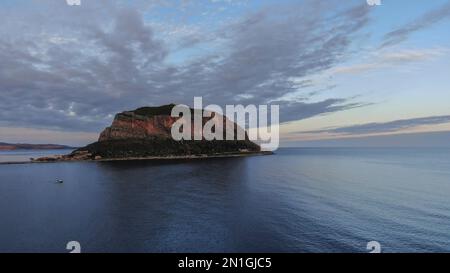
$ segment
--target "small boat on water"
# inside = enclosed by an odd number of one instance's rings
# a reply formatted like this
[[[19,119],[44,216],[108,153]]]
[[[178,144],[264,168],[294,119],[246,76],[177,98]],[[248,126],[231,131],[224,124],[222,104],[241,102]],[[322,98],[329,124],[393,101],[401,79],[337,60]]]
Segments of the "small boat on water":
[[[56,182],[57,183],[61,184],[65,182],[64,181],[60,179],[57,179]]]

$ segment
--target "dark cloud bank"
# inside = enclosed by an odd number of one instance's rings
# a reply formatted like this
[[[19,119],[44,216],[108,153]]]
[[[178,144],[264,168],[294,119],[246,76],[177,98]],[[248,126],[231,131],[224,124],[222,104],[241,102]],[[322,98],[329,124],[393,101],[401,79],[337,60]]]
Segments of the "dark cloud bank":
[[[352,46],[352,42],[369,21],[368,7],[365,3],[340,9],[339,2],[332,4],[328,1],[307,1],[292,6],[272,7],[255,12],[236,22],[231,23],[214,33],[214,39],[220,40],[226,49],[175,65],[166,62],[171,53],[169,45],[163,40],[157,39],[154,30],[144,22],[143,17],[136,6],[120,6],[111,1],[105,4],[101,1],[84,1],[81,7],[68,7],[65,2],[44,0],[25,5],[21,4],[8,7],[0,11],[4,24],[0,24],[0,126],[31,127],[75,131],[98,131],[112,120],[111,114],[145,105],[159,105],[173,102],[191,104],[194,96],[203,96],[205,103],[223,104],[257,104],[276,103],[281,105],[281,121],[286,122],[361,106],[346,98],[332,98],[311,102],[308,98],[286,101],[279,99],[301,89],[302,85],[291,78],[304,79],[307,85],[307,77],[330,68],[346,59]],[[424,23],[388,34],[386,39],[393,41],[428,24]],[[192,46],[201,41],[197,37],[185,46]]]
[[[85,1],[81,7],[67,7],[63,1],[41,1],[34,5],[17,5],[0,12],[6,24],[0,25],[0,126],[19,126],[68,130],[97,131],[110,122],[112,113],[145,105],[157,105],[174,102],[192,104],[194,96],[203,96],[205,103],[223,104],[264,104],[269,102],[282,104],[282,121],[296,120],[359,106],[345,98],[332,98],[312,103],[305,99],[293,101],[280,101],[281,97],[299,90],[299,84],[291,81],[292,77],[303,78],[331,67],[344,58],[354,36],[368,21],[367,7],[363,5],[354,6],[336,13],[328,13],[322,1],[309,1],[301,5],[285,7],[274,7],[256,12],[237,22],[231,23],[214,33],[215,39],[222,40],[227,49],[174,65],[168,64],[166,60],[170,53],[169,46],[162,40],[157,39],[153,29],[144,23],[143,16],[136,9],[112,4],[100,4],[96,1]]]

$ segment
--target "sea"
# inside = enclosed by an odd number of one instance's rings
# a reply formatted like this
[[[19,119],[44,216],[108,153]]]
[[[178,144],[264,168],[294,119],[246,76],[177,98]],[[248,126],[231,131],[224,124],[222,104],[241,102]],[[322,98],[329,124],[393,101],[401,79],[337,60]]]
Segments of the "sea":
[[[450,252],[450,148],[281,148],[274,155],[237,158],[219,158],[180,160],[104,162],[75,162],[32,164],[0,164],[0,252],[69,252],[66,245],[72,241],[78,242],[82,252],[136,252],[140,253],[179,252],[236,252],[325,253],[346,252],[367,253],[374,241],[381,252]],[[0,161],[11,162],[55,153],[55,151],[12,151],[0,153]]]

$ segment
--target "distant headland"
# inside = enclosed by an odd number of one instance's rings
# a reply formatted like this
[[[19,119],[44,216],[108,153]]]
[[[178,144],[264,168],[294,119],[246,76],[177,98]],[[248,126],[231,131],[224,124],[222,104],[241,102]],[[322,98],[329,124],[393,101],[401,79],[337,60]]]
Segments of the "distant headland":
[[[33,162],[83,161],[104,161],[150,159],[204,158],[209,157],[231,157],[252,155],[271,154],[271,152],[262,152],[260,146],[249,140],[246,131],[244,140],[235,139],[231,140],[173,140],[171,133],[172,127],[181,117],[174,117],[170,115],[175,104],[156,107],[144,107],[116,114],[112,124],[101,132],[98,141],[81,148],[77,149],[70,154],[66,155],[34,159]],[[203,126],[213,118],[220,118],[226,126],[222,133],[225,135],[231,131],[236,136],[241,129],[235,122],[230,122],[227,118],[216,113],[212,113],[210,117],[202,117]],[[190,131],[195,134],[195,127]]]
[[[0,142],[0,151],[4,151],[23,150],[57,150],[62,149],[60,150],[67,149],[75,149],[74,147],[66,146],[67,145],[49,144],[34,144],[16,143],[18,144],[6,143]]]

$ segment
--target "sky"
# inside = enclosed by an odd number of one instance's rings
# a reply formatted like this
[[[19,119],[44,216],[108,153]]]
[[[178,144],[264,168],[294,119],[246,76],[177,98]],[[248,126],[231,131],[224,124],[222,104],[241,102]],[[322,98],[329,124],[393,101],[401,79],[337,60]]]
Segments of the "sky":
[[[1,0],[0,8],[0,142],[25,143],[54,143],[81,146],[96,140],[100,131],[111,123],[116,113],[141,107],[177,103],[192,105],[195,96],[203,97],[204,104],[280,105],[281,141],[283,146],[449,146],[450,118],[450,0],[423,1],[397,0],[381,0],[381,6],[369,6],[365,0],[110,0],[81,0],[81,6],[68,6],[65,0]]]

